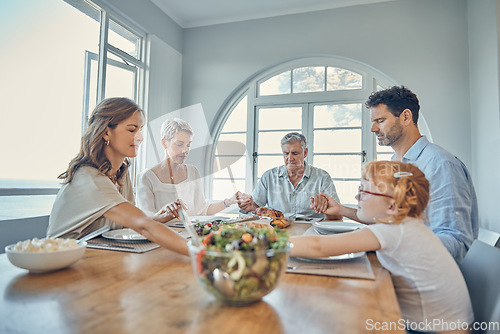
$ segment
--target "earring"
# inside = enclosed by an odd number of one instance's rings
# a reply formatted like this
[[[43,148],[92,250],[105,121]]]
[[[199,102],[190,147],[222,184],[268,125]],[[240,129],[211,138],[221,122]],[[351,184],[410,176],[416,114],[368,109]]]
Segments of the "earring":
[[[108,146],[109,146],[109,140],[107,140],[106,142],[105,140],[105,145]]]

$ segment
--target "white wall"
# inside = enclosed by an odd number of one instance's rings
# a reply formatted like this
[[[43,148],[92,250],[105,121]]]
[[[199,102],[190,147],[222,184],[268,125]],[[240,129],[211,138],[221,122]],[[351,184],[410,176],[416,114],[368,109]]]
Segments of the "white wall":
[[[152,167],[164,158],[164,151],[161,145],[160,135],[160,129],[165,115],[179,109],[181,105],[182,62],[182,55],[176,50],[155,35],[150,36],[149,62],[148,67],[150,68],[147,80],[147,92],[148,96],[146,109],[148,114],[147,116],[148,120],[147,135],[141,149],[145,151],[145,159],[141,159],[143,165],[138,167],[140,171],[147,167]]]
[[[179,52],[182,52],[183,44],[183,31],[181,27],[154,4],[152,2],[144,0],[93,0],[97,3],[102,3],[111,8],[115,11],[120,13],[124,17],[132,21],[144,30],[151,34],[153,34]]]
[[[386,74],[400,84],[406,85],[417,94],[435,142],[459,157],[467,166],[473,175],[480,206],[480,225],[500,232],[500,220],[495,209],[499,198],[492,192],[500,188],[498,172],[500,147],[498,67],[498,45],[496,0],[396,0],[391,2],[350,7],[311,13],[189,29],[184,30],[182,106],[202,103],[208,123],[213,124],[224,101],[237,86],[264,68],[294,58],[319,54],[337,55],[363,62]]]
[[[499,74],[499,54],[498,13],[500,1],[496,0],[468,1],[470,73],[470,80],[472,144],[473,175],[475,187],[479,200],[479,207],[481,226],[500,233],[500,218],[497,211],[499,204],[500,175],[499,171],[500,161],[500,137]]]
[[[189,29],[184,30],[182,106],[202,103],[208,123],[212,124],[223,102],[237,86],[255,73],[268,66],[293,58],[317,54],[327,54],[347,57],[367,64],[386,74],[397,82],[406,85],[419,96],[423,113],[429,125],[434,141],[458,156],[471,168],[471,150],[468,72],[467,9],[465,0],[398,0],[377,4],[365,5],[287,16]]]
[[[182,53],[182,107],[202,104],[205,121],[212,125],[223,102],[240,84],[262,69],[289,59],[320,54],[343,56],[362,62],[379,70],[400,84],[406,85],[419,96],[422,108],[435,142],[461,158],[472,173],[479,201],[481,226],[500,232],[500,223],[495,208],[498,203],[496,192],[500,187],[500,177],[496,171],[499,165],[500,129],[499,97],[497,0],[398,0],[377,4],[357,6],[317,12],[183,30],[169,22],[155,23],[157,12],[152,16],[147,14],[155,5],[149,4],[144,7],[136,1],[107,0],[141,22],[137,23],[150,29],[173,48]],[[203,161],[191,161],[202,165]]]

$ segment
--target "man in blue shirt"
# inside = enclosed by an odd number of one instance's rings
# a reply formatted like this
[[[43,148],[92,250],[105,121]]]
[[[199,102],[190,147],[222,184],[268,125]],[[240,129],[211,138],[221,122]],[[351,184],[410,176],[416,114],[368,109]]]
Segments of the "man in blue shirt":
[[[284,161],[284,165],[270,169],[263,174],[251,196],[247,194],[239,194],[237,198],[240,209],[247,211],[254,211],[259,207],[267,206],[284,213],[293,215],[297,218],[322,218],[326,217],[321,212],[325,210],[328,204],[326,198],[319,193],[325,193],[338,201],[336,190],[330,175],[325,171],[307,164],[305,160],[308,153],[306,139],[302,134],[295,132],[287,133],[282,139],[281,144]],[[331,219],[339,219],[341,216],[326,216]]]
[[[478,235],[478,211],[477,200],[471,177],[465,165],[457,158],[439,146],[429,142],[426,137],[421,135],[417,125],[420,107],[419,102],[415,94],[405,87],[395,86],[391,88],[373,93],[367,100],[366,105],[371,111],[372,132],[377,136],[379,145],[390,146],[394,149],[395,153],[392,159],[414,164],[424,173],[430,184],[430,199],[424,217],[427,223],[459,264],[474,240]],[[337,204],[338,212],[344,216],[357,220],[356,210],[341,206]]]

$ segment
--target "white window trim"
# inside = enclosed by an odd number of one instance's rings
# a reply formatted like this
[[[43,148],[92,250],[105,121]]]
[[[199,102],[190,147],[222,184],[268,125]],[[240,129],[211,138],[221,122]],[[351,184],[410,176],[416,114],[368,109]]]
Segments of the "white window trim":
[[[107,60],[107,51],[125,59],[139,68],[138,82],[135,94],[137,104],[143,107],[144,111],[147,117],[147,88],[146,81],[148,74],[148,67],[146,66],[149,55],[149,39],[147,33],[123,15],[103,1],[97,0],[63,0],[79,10],[78,2],[87,2],[102,10],[100,17],[105,23],[100,26],[99,64],[97,88],[97,101],[99,101],[104,97],[105,87],[105,71]],[[107,43],[107,35],[110,19],[121,25],[128,30],[141,38],[140,53],[138,60]],[[25,196],[56,195],[60,188],[0,188],[0,198],[3,196]],[[89,115],[88,103],[83,102],[83,106],[82,118]],[[136,159],[139,164],[144,160],[140,152]],[[131,174],[135,173],[136,167],[136,163],[134,163],[131,170]],[[82,133],[86,127],[86,120],[82,124]],[[84,82],[84,91],[87,92],[86,88],[89,83]],[[88,96],[83,96],[84,101],[88,100]],[[134,183],[135,181],[135,175],[131,175]],[[16,218],[16,220],[25,218]],[[81,13],[88,15],[86,12]],[[104,42],[102,39],[104,34]],[[117,62],[110,59],[110,61]]]
[[[329,55],[321,55],[319,56],[305,57],[289,60],[267,67],[248,78],[233,91],[219,109],[217,118],[213,123],[211,130],[214,140],[214,144],[211,150],[207,151],[207,158],[210,177],[206,181],[205,186],[212,199],[213,189],[213,165],[217,143],[222,130],[233,109],[246,94],[247,98],[247,136],[246,140],[247,156],[246,193],[251,193],[257,181],[255,175],[254,166],[250,152],[256,151],[254,146],[256,133],[254,114],[256,107],[274,104],[279,105],[307,103],[337,102],[358,100],[362,103],[364,111],[366,111],[364,103],[370,94],[376,90],[377,86],[388,87],[400,84],[380,71],[364,63],[344,57]],[[341,68],[361,74],[363,78],[363,85],[361,89],[308,93],[301,93],[267,96],[258,96],[258,87],[260,83],[287,70],[305,66],[328,66]],[[371,124],[369,117],[369,112],[363,112],[362,133],[362,146],[367,148],[366,157],[367,161],[375,160],[376,151],[376,141],[370,130]],[[419,116],[419,129],[432,143],[432,137],[424,116],[420,111]],[[309,132],[311,127],[309,124],[306,128]]]

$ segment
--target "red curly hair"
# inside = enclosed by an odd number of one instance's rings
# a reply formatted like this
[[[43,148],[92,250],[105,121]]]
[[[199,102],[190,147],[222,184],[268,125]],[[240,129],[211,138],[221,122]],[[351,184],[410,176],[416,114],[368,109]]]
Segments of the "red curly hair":
[[[398,209],[396,214],[388,219],[388,221],[379,221],[382,223],[399,223],[407,217],[421,217],[426,207],[429,200],[429,183],[422,171],[414,165],[397,161],[374,161],[367,164],[363,167],[362,175],[363,179],[373,182],[381,192],[392,196],[396,203]]]

